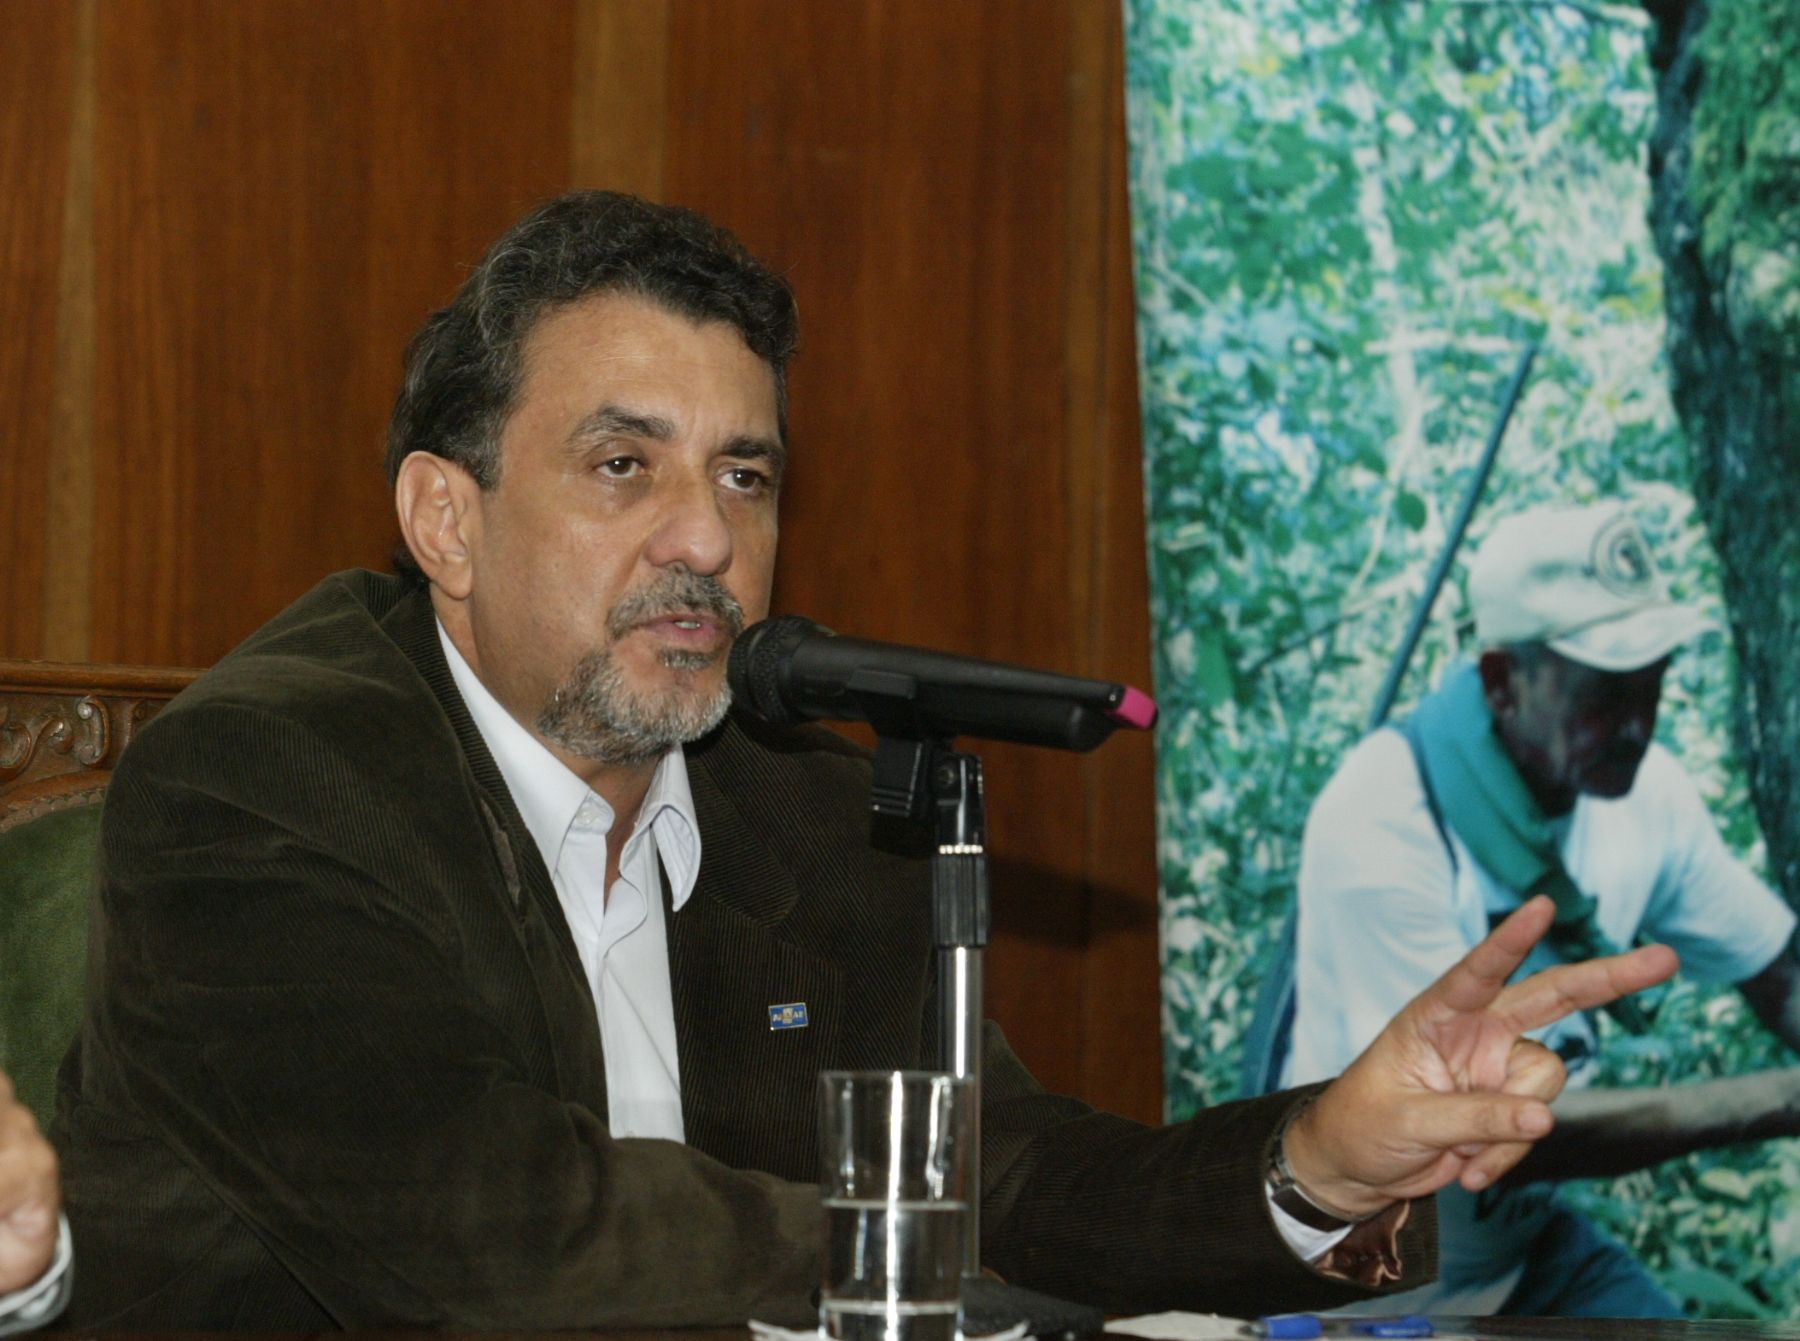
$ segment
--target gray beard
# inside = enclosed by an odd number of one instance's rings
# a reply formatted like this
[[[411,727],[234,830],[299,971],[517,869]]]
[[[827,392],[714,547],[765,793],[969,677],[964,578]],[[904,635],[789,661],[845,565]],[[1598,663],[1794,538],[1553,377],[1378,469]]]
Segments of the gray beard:
[[[692,691],[690,674],[707,668],[722,654],[668,650],[661,654],[662,665],[677,673],[674,685],[660,693],[642,693],[630,687],[610,645],[585,655],[550,697],[536,720],[541,737],[581,758],[608,765],[633,765],[653,762],[676,745],[699,738],[720,724],[731,702],[730,684],[722,680],[716,692],[701,698]],[[609,615],[607,632],[613,644],[627,635],[636,624],[678,609],[717,616],[734,637],[743,627],[742,607],[718,579],[675,568],[645,587],[622,598]]]
[[[720,723],[731,703],[730,685],[722,680],[716,692],[703,698],[684,691],[685,674],[669,692],[653,695],[636,692],[628,685],[611,648],[587,654],[547,702],[537,722],[538,732],[545,739],[579,757],[610,765],[629,765],[653,762],[674,746],[701,737]],[[662,664],[680,673],[702,669],[715,658],[704,654],[670,652],[662,655]]]

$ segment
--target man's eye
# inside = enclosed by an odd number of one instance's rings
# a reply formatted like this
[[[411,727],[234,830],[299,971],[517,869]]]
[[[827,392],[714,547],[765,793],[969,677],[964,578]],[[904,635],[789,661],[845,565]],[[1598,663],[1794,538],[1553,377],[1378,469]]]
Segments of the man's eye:
[[[726,485],[733,490],[746,493],[754,493],[767,490],[771,484],[770,477],[763,471],[749,467],[732,467],[725,472],[723,478]]]
[[[619,456],[602,461],[598,467],[599,472],[611,478],[628,478],[641,469],[641,463],[637,458],[629,456]]]

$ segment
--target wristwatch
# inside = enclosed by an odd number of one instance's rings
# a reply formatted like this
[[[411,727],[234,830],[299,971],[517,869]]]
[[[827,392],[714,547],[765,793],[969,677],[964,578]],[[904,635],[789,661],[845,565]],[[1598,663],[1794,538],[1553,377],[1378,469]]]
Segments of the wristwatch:
[[[1353,1218],[1346,1218],[1322,1207],[1308,1197],[1295,1178],[1286,1158],[1285,1139],[1288,1129],[1299,1115],[1310,1104],[1310,1100],[1293,1109],[1284,1121],[1274,1140],[1266,1177],[1271,1203],[1298,1222],[1317,1231],[1330,1232],[1348,1228],[1372,1218],[1381,1212]]]

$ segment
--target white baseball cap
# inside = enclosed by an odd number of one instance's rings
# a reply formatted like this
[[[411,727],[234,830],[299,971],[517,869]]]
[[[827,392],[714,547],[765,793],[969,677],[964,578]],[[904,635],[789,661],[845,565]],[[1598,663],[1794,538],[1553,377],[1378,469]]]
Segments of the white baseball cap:
[[[1540,641],[1568,659],[1605,671],[1632,671],[1660,660],[1697,635],[1718,629],[1717,622],[1696,607],[1673,601],[1642,532],[1625,505],[1616,501],[1584,506],[1546,506],[1529,509],[1498,522],[1471,563],[1468,586],[1479,641],[1484,645]]]

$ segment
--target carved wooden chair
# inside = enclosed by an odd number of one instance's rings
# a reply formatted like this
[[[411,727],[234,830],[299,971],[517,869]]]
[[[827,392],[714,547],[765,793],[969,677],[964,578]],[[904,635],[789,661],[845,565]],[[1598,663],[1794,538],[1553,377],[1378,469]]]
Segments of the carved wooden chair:
[[[88,901],[102,796],[116,763],[137,729],[200,673],[189,670],[0,660],[0,1065],[11,1077],[20,1097],[47,1127],[53,1102],[54,1072],[78,1023],[82,998]]]

